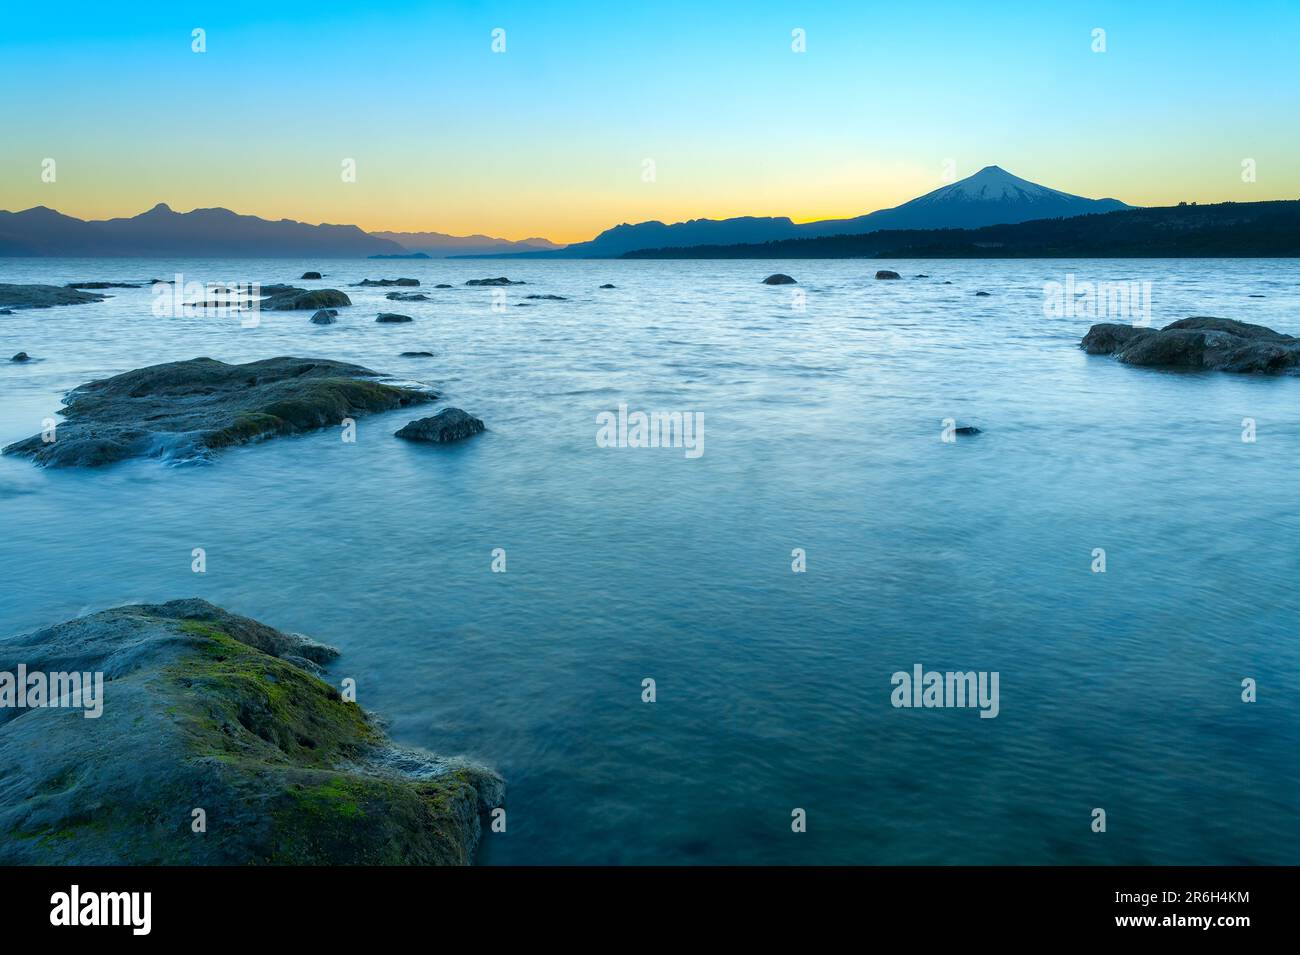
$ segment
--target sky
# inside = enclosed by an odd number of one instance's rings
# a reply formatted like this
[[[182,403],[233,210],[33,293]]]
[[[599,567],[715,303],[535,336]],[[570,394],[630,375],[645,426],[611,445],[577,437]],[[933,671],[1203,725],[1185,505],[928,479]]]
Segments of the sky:
[[[179,211],[216,205],[267,218],[357,224],[365,229],[583,240],[618,222],[783,214],[799,221],[853,216],[898,204],[991,164],[1055,189],[1143,205],[1300,197],[1300,2],[1267,0],[1247,5],[1198,2],[996,4],[835,2],[471,3],[298,3],[72,2],[7,4],[0,22],[0,210],[44,205],[84,219],[135,215],[162,201]],[[493,30],[504,30],[505,52],[493,52]],[[194,29],[204,30],[205,52],[194,52]],[[1242,181],[1245,160],[1254,160],[1254,182]],[[793,50],[795,29],[804,31],[806,51]],[[355,181],[343,181],[346,160],[355,162]]]

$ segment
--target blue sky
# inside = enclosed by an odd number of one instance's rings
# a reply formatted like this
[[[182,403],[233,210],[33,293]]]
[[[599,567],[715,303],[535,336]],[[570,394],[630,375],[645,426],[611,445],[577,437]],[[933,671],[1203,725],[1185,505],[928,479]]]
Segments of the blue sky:
[[[56,7],[10,4],[0,28],[0,209],[44,204],[84,218],[134,214],[162,200],[181,210],[216,204],[268,217],[357,223],[367,228],[583,239],[616,222],[746,214],[790,215],[798,220],[854,215],[900,202],[941,185],[946,159],[961,177],[991,163],[1054,188],[1142,204],[1300,197],[1299,3],[1000,4],[991,12],[967,3],[657,3],[650,4],[392,3],[377,12],[354,4],[134,3],[125,11],[75,2]],[[206,30],[207,53],[191,52],[192,29]],[[807,53],[790,50],[794,28],[806,30]],[[57,160],[56,182],[40,180],[44,158]],[[491,52],[494,28],[506,30],[506,53]],[[1256,182],[1241,181],[1242,160],[1256,160]],[[1106,30],[1106,52],[1092,52],[1094,28]],[[342,182],[341,163],[356,160],[356,182]]]

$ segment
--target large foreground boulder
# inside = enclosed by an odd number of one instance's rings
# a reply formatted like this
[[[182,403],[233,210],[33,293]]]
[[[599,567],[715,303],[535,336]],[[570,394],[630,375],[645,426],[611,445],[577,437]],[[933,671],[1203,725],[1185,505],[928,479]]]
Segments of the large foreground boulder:
[[[47,467],[99,466],[134,457],[194,458],[228,446],[335,425],[348,418],[434,400],[435,393],[373,381],[377,373],[357,365],[322,359],[282,357],[241,364],[227,364],[207,357],[146,367],[79,386],[66,397],[65,420],[51,434],[41,433],[6,447],[4,453],[24,455]]]
[[[1124,363],[1138,366],[1216,370],[1241,373],[1300,374],[1300,339],[1257,325],[1213,317],[1195,317],[1177,321],[1161,329],[1106,323],[1094,325],[1081,341],[1081,347],[1090,354],[1111,354]]]
[[[31,309],[99,302],[107,297],[97,293],[64,286],[42,285],[24,285],[0,283],[0,307],[7,309]]]
[[[395,433],[396,437],[418,442],[447,443],[462,440],[486,430],[483,421],[457,408],[448,408],[433,416],[412,421]]]
[[[494,772],[467,762],[394,746],[365,712],[316,675],[338,652],[194,598],[157,605],[124,606],[0,641],[0,672],[53,675],[79,674],[87,691],[102,673],[101,692],[58,698],[61,706],[0,707],[0,865],[466,864],[472,861],[482,828],[481,814],[501,804],[505,786]]]

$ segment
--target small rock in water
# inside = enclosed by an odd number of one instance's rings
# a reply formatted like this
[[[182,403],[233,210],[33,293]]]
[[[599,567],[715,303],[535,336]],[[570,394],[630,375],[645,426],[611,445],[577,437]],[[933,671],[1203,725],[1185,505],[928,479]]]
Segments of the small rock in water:
[[[900,279],[900,275],[898,273],[891,270],[879,270],[874,277],[878,280],[895,280]]]
[[[399,357],[434,357],[434,353],[429,351],[405,351],[400,353]]]
[[[1262,326],[1212,317],[1194,317],[1173,322],[1162,329],[1107,323],[1093,325],[1080,344],[1090,354],[1112,354],[1122,363],[1138,366],[1217,370],[1239,373],[1300,374],[1300,339]]]
[[[975,293],[976,297],[989,297],[990,293],[981,290]]]
[[[30,360],[28,354],[25,352],[19,352],[11,358],[11,362],[25,362]]]
[[[775,273],[762,280],[762,284],[773,285],[797,284],[795,279],[788,275],[781,273]]]
[[[60,286],[44,285],[21,285],[0,283],[0,307],[5,307],[6,312],[10,312],[12,308],[40,308],[98,302],[102,301],[107,297],[102,294]]]
[[[941,284],[947,285],[951,285],[954,284],[950,281],[945,281]]]
[[[390,286],[413,287],[421,285],[418,279],[411,278],[399,278],[395,279],[383,279],[377,280],[365,279],[360,282],[354,284],[354,286],[361,287],[386,287]]]
[[[601,289],[613,289],[617,287],[610,283],[607,283],[600,286]]]
[[[972,426],[960,426],[955,429],[955,433],[959,435],[976,435],[982,433],[978,427]]]
[[[414,321],[411,317],[399,314],[391,313],[381,313],[376,317],[376,322],[383,323],[405,323]]]
[[[301,276],[301,280],[320,280],[322,277],[321,273],[314,271],[308,271]]]
[[[513,281],[503,276],[501,277],[469,280],[464,284],[467,286],[505,286],[527,284],[523,281]]]
[[[335,289],[323,289],[309,291],[292,287],[273,286],[261,289],[266,296],[259,305],[259,309],[273,311],[310,310],[348,306],[352,304],[350,298],[344,293]]]
[[[461,440],[484,431],[486,427],[481,420],[457,408],[448,408],[434,416],[411,421],[394,435],[407,440],[437,443],[446,443]]]
[[[453,287],[451,284],[440,283],[434,286],[437,289],[448,289]]]
[[[336,321],[338,314],[337,310],[333,309],[321,309],[311,317],[310,322],[317,324],[331,324]]]
[[[394,301],[404,301],[408,302],[419,301],[428,301],[429,297],[423,293],[412,293],[390,292],[385,295],[386,299]]]
[[[1247,297],[1254,298],[1264,298],[1267,297],[1261,294],[1251,294]]]
[[[918,279],[928,278],[930,277],[926,274],[918,274],[914,277]]]
[[[531,300],[568,301],[565,297],[557,295],[550,295],[533,294],[525,297]]]

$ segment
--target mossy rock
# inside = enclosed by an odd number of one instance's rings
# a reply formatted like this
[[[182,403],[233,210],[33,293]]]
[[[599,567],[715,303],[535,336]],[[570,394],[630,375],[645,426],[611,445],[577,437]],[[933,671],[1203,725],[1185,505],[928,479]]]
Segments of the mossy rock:
[[[194,599],[111,609],[0,643],[0,670],[13,671],[21,661],[31,670],[104,673],[102,715],[89,719],[75,708],[0,709],[0,766],[6,767],[0,802],[0,864],[464,864],[472,861],[481,831],[481,815],[501,804],[505,789],[498,775],[472,763],[394,746],[370,716],[318,676],[319,668],[338,654],[331,648],[223,610],[205,601]],[[206,832],[192,831],[196,808],[205,811]]]

